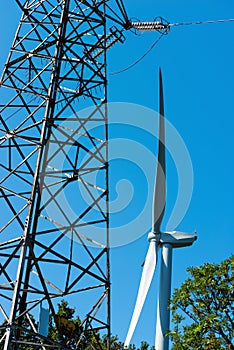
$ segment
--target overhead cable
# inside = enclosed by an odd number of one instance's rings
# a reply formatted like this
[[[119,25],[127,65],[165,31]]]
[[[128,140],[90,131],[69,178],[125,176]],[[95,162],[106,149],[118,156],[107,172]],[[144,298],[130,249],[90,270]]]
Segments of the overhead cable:
[[[145,58],[153,49],[158,43],[162,37],[163,36],[168,33],[170,27],[186,26],[191,25],[199,25],[206,24],[223,23],[234,22],[234,18],[229,19],[214,20],[200,21],[185,22],[177,23],[164,23],[159,21],[145,22],[132,22],[132,28],[136,29],[140,31],[156,31],[161,32],[161,34],[145,53],[143,55],[130,65],[118,71],[112,72],[108,74],[113,75],[119,74],[128,70],[132,68]]]
[[[208,24],[219,23],[223,23],[234,22],[234,18],[232,18],[230,19],[213,20],[201,21],[195,21],[189,22],[175,23],[171,24],[170,22],[168,25],[169,27],[178,26],[195,25]]]
[[[165,34],[164,33],[160,33],[162,34],[157,38],[146,52],[139,58],[133,63],[130,65],[126,67],[125,68],[118,71],[108,73],[111,75],[115,75],[126,71],[132,68],[136,65],[148,55],[158,43]]]

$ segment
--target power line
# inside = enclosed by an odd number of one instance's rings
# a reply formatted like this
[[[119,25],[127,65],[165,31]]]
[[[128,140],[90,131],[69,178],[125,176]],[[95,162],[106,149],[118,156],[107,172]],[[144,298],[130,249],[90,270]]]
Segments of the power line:
[[[163,23],[164,30],[159,37],[153,43],[150,47],[143,55],[130,65],[118,71],[108,73],[111,75],[116,75],[126,71],[134,67],[148,55],[158,43],[162,37],[163,36],[168,33],[170,28],[173,27],[184,26],[195,25],[210,24],[219,23],[223,23],[234,22],[234,18],[230,19],[210,20],[202,21],[180,22],[182,23],[166,23],[168,24]],[[154,22],[147,22],[148,24],[151,23],[153,24]],[[156,22],[155,22],[157,25],[160,23]]]
[[[171,24],[170,22],[168,25],[169,27],[182,26],[195,25],[208,24],[219,23],[223,23],[234,22],[234,19],[232,18],[230,19],[213,20],[201,21],[195,21],[189,22],[175,23]]]
[[[130,65],[118,71],[112,72],[108,74],[113,75],[119,74],[132,68],[136,65],[148,55],[158,43],[165,34],[164,33],[160,33],[162,34],[157,38],[146,52],[139,58],[133,63]]]

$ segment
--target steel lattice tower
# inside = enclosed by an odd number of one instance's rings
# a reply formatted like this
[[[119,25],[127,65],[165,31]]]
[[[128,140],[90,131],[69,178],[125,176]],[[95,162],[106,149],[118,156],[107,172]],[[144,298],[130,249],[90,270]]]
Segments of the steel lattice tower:
[[[107,99],[106,51],[113,43],[122,39],[122,29],[127,26],[127,16],[121,1],[89,0],[15,0],[23,12],[1,79],[0,134],[0,206],[1,210],[0,227],[0,300],[0,347],[5,350],[30,348],[37,349],[81,349],[83,340],[90,343],[89,336],[97,331],[107,333],[107,349],[110,326],[108,224],[108,136],[106,103]],[[80,336],[76,345],[56,343],[39,333],[38,326],[30,315],[38,321],[39,307],[48,308],[58,331],[60,326],[55,307],[60,299],[71,300],[71,305],[76,305],[77,312],[81,317]],[[105,239],[100,243],[96,230],[105,232]],[[98,337],[89,349],[101,349]],[[63,193],[73,211],[67,211]],[[84,113],[78,112],[89,106],[93,106]]]

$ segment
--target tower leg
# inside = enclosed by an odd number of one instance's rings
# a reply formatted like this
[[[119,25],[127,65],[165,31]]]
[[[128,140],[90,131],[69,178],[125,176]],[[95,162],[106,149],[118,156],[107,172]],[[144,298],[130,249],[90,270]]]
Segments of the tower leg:
[[[171,293],[171,286],[172,264],[172,246],[169,244],[164,244],[162,247],[162,253],[160,273],[159,293],[158,298],[157,312],[156,335],[155,346],[156,350],[169,350],[169,337],[165,337],[165,335],[168,331],[170,324],[170,311],[168,307],[169,305],[169,301]]]

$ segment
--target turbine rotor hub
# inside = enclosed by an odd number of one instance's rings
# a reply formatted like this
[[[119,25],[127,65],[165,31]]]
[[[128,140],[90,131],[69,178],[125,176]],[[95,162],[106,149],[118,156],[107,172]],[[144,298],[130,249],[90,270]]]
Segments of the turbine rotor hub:
[[[159,243],[160,241],[161,233],[159,232],[155,233],[157,232],[150,232],[148,235],[148,241],[151,242],[153,241]]]

